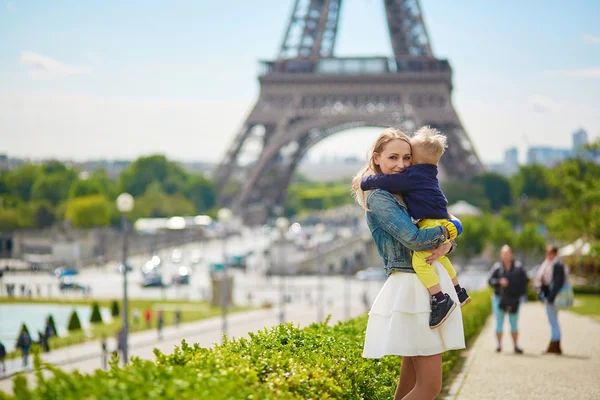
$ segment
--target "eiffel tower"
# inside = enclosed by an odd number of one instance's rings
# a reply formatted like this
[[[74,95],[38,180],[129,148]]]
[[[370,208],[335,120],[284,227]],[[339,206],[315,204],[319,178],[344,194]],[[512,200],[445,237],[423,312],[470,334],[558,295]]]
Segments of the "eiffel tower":
[[[433,54],[418,0],[383,0],[394,57],[382,56],[342,58],[333,55],[342,0],[295,0],[287,29],[276,60],[261,62],[259,98],[217,169],[214,176],[219,193],[219,203],[228,205],[248,223],[262,223],[269,217],[280,214],[292,174],[307,151],[318,142],[341,131],[359,127],[381,127],[394,126],[409,132],[423,125],[435,127],[448,136],[449,148],[442,158],[440,168],[445,175],[466,179],[483,171],[483,167],[451,103],[452,70],[448,61],[436,58]]]

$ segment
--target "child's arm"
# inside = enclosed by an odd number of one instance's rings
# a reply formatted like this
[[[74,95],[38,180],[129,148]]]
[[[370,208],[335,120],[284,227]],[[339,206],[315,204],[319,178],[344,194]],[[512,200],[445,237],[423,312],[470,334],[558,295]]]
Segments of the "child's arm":
[[[392,174],[381,174],[371,175],[364,177],[361,183],[361,189],[364,191],[376,189],[382,189],[391,192],[404,192],[410,190],[416,186],[416,182],[408,171],[402,173]]]

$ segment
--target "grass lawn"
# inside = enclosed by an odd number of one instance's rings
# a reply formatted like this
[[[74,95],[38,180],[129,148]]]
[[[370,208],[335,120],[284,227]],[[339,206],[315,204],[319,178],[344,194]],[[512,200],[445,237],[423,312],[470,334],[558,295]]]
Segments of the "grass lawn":
[[[156,329],[157,323],[157,310],[163,310],[164,320],[164,326],[174,325],[175,310],[179,309],[181,313],[181,323],[195,321],[219,315],[222,309],[216,307],[212,307],[208,301],[196,302],[169,300],[137,299],[129,299],[129,333],[143,331],[148,329],[144,321],[144,311],[148,308],[152,308],[152,321],[149,329]],[[114,337],[117,331],[121,329],[122,323],[122,317],[113,317],[112,322],[92,325],[89,330],[72,332],[66,336],[54,337],[50,338],[49,345],[51,350],[102,338],[104,335],[108,338]],[[112,300],[75,299],[71,300],[57,299],[32,299],[0,297],[0,303],[5,304],[28,303],[51,303],[58,304],[87,305],[92,306],[93,302],[97,302],[100,307],[111,309]],[[136,307],[140,313],[140,321],[136,326],[133,320],[132,311]],[[8,351],[7,359],[20,357],[21,353],[17,350]],[[234,306],[229,308],[229,312],[238,312],[252,309],[248,307],[240,307]],[[33,340],[37,340],[37,333],[29,331]],[[122,308],[121,300],[118,307]]]
[[[575,294],[575,304],[578,304],[569,310],[582,315],[589,316],[596,321],[600,322],[600,295],[590,294]]]

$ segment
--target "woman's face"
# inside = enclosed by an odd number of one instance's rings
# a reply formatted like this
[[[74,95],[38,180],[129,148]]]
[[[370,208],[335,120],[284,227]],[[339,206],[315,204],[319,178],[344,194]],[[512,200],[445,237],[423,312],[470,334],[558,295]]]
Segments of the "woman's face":
[[[399,139],[394,139],[385,146],[381,154],[374,154],[374,163],[379,166],[383,174],[401,173],[405,168],[411,165],[412,156],[411,155],[411,147],[406,141]]]

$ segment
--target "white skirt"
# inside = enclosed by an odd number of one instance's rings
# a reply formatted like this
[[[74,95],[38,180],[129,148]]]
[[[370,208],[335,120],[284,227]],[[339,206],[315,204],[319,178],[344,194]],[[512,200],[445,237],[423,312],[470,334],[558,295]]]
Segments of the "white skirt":
[[[442,291],[448,293],[457,304],[451,315],[439,328],[429,329],[430,305],[430,296],[428,290],[415,273],[394,272],[390,275],[374,301],[369,314],[363,353],[364,358],[378,358],[388,355],[411,356],[423,356],[439,354],[449,350],[465,348],[465,343],[462,316],[456,293],[449,275],[439,262],[432,263],[439,277]]]

